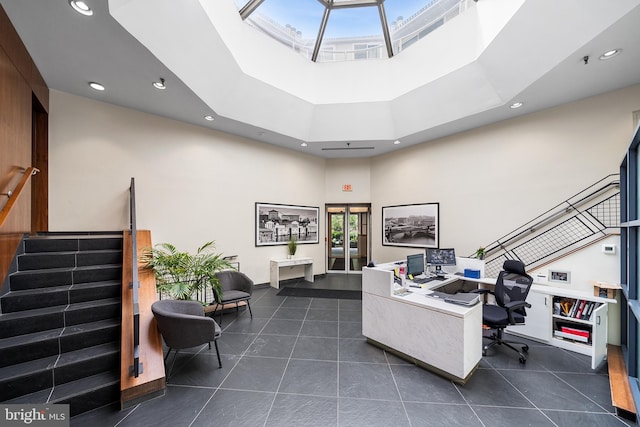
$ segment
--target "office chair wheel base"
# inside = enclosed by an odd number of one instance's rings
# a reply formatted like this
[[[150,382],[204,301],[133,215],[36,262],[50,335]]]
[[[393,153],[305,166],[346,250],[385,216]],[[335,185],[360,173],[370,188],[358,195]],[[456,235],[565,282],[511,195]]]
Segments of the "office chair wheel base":
[[[525,364],[526,362],[526,358],[521,356],[519,359],[519,361],[521,364]]]

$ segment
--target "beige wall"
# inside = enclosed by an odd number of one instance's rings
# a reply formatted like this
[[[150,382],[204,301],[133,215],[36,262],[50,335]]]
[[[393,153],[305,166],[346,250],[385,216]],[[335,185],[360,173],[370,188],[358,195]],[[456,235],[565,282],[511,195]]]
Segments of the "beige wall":
[[[51,98],[50,143],[50,227],[52,231],[71,230],[117,230],[128,228],[128,189],[131,176],[136,178],[138,228],[151,230],[154,243],[171,242],[180,249],[193,250],[208,240],[215,240],[217,249],[227,255],[238,255],[242,270],[259,283],[269,282],[269,258],[286,256],[286,246],[255,248],[255,202],[284,203],[323,207],[324,196],[325,160],[132,110],[53,91]],[[314,257],[315,274],[324,273],[324,247],[320,245],[299,245],[299,255]],[[324,235],[323,220],[319,232]]]
[[[381,246],[381,206],[430,202],[440,202],[440,247],[455,247],[459,255],[468,256],[479,246],[493,241],[607,175],[616,172],[632,133],[632,111],[640,109],[640,85],[443,138],[372,159],[321,159],[234,136],[55,91],[51,93],[50,138],[50,230],[91,230],[120,229],[128,227],[127,204],[129,179],[136,176],[139,227],[151,229],[154,242],[171,242],[184,249],[193,249],[208,240],[216,240],[218,251],[239,255],[242,270],[260,284],[269,280],[268,259],[286,255],[285,246],[255,248],[254,241],[254,203],[263,202],[319,206],[321,211],[320,245],[300,245],[299,255],[314,257],[314,274],[325,273],[324,204],[372,202],[373,259],[379,262],[402,258],[416,249]],[[352,184],[353,192],[342,192],[342,184]]]
[[[640,107],[640,84],[625,89],[515,118],[409,148],[372,160],[371,181],[373,213],[379,212],[382,206],[413,203],[438,202],[440,210],[440,247],[455,247],[458,256],[469,256],[480,246],[488,244],[517,228],[611,173],[617,173],[633,131],[632,112]],[[374,259],[383,261],[402,258],[413,250],[381,245],[381,216],[372,217]],[[410,192],[406,188],[417,188]]]

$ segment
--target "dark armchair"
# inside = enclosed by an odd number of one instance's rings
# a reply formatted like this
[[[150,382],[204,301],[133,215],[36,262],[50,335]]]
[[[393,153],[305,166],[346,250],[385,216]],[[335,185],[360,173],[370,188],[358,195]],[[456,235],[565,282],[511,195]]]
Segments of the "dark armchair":
[[[169,350],[165,357],[166,361],[172,349],[175,350],[173,361],[167,377],[169,377],[179,350],[189,348],[208,343],[210,348],[213,340],[220,368],[222,366],[217,341],[221,334],[221,327],[211,318],[205,316],[202,304],[196,301],[172,300],[161,300],[153,303],[151,308],[159,330]]]
[[[521,363],[526,363],[526,355],[529,346],[524,343],[515,341],[508,341],[503,338],[504,328],[511,325],[525,324],[526,308],[531,308],[530,304],[525,301],[533,281],[532,277],[526,274],[524,264],[517,260],[506,260],[503,265],[503,271],[500,272],[493,293],[486,289],[479,289],[473,292],[484,294],[490,293],[495,295],[496,304],[484,304],[483,309],[483,323],[495,332],[486,338],[492,341],[483,347],[483,356],[485,356],[488,349],[496,345],[503,345],[517,352]],[[521,352],[513,345],[521,345]]]
[[[216,275],[222,289],[222,294],[220,300],[214,287],[213,291],[216,305],[215,310],[220,306],[220,326],[222,323],[222,316],[225,305],[234,303],[238,312],[238,303],[245,301],[252,318],[250,303],[254,284],[252,280],[247,276],[240,272],[232,270],[226,270],[216,273]]]

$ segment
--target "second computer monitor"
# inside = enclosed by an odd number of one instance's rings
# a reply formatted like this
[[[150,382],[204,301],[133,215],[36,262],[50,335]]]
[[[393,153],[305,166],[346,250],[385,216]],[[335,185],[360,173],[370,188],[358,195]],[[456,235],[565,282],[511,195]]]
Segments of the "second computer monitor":
[[[441,266],[452,266],[456,265],[456,260],[455,251],[453,248],[445,249],[437,249],[427,248],[426,251],[426,260],[427,264],[431,265],[436,267],[436,273],[441,273]]]
[[[407,255],[407,275],[416,276],[422,274],[425,270],[424,254],[422,254]]]

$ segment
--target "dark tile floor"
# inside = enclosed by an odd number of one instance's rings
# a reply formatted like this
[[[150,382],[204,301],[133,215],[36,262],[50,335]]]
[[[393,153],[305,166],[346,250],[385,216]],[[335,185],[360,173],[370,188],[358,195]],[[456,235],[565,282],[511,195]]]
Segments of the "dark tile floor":
[[[247,312],[225,314],[219,344],[224,368],[218,368],[215,350],[204,346],[179,353],[165,395],[124,411],[110,406],[71,419],[72,426],[242,426],[368,426],[560,426],[622,426],[632,424],[615,416],[611,403],[606,365],[593,372],[588,357],[530,341],[529,360],[522,366],[515,355],[498,348],[485,357],[467,384],[457,385],[368,344],[361,334],[361,301],[277,296],[276,288],[257,288],[251,301],[253,320]],[[289,284],[295,286],[352,289],[360,289],[360,276],[328,275],[311,284],[303,281]]]

